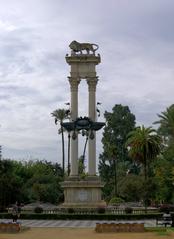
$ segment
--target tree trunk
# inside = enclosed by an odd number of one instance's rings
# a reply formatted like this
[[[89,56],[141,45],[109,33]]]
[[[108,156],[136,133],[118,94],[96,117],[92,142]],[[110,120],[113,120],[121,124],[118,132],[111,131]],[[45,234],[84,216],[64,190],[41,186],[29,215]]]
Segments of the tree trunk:
[[[117,181],[117,170],[116,159],[113,159],[114,163],[114,179],[115,183],[114,192],[116,198],[118,195]]]
[[[146,153],[145,151],[144,165],[144,170],[145,184],[145,195],[144,199],[145,213],[147,213],[147,160]]]
[[[64,142],[64,135],[63,128],[61,125],[61,129],[62,141],[62,163],[63,175],[64,177],[65,169],[65,155]]]
[[[85,156],[86,148],[88,140],[88,136],[86,136],[85,144],[83,154],[83,160],[85,160]]]

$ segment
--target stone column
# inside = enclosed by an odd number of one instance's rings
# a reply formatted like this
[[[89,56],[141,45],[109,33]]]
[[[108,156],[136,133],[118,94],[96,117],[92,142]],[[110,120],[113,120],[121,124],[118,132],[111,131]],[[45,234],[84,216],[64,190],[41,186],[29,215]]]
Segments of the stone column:
[[[77,119],[78,115],[78,86],[80,82],[81,81],[77,78],[75,78],[69,77],[69,80],[71,92],[71,121],[73,121]],[[76,139],[72,139],[72,136],[73,132],[71,132],[71,169],[70,176],[78,176],[78,133]]]
[[[96,86],[98,81],[97,77],[91,77],[87,79],[88,86],[89,100],[88,111],[89,117],[92,121],[96,121]],[[96,133],[94,132],[93,131],[94,135],[94,139],[90,139],[90,137],[89,136],[88,147],[88,172],[89,176],[93,176],[96,175]],[[90,136],[90,131],[89,134]]]

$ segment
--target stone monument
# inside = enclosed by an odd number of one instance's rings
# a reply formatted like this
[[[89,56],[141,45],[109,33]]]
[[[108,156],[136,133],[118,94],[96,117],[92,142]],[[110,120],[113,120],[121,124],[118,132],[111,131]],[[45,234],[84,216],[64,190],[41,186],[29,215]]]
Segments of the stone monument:
[[[69,126],[69,131],[71,131],[71,150],[70,155],[71,161],[70,166],[71,164],[70,176],[61,184],[64,189],[64,200],[63,207],[96,207],[105,206],[106,204],[101,198],[101,188],[104,186],[101,182],[98,176],[96,176],[96,130],[100,129],[104,124],[100,122],[96,122],[96,88],[98,80],[98,77],[96,73],[96,66],[100,63],[101,59],[99,53],[96,57],[95,52],[98,48],[97,44],[84,43],[80,43],[73,41],[69,46],[71,49],[71,54],[66,56],[66,61],[70,66],[70,76],[68,77],[70,86],[71,96],[71,107],[70,114],[71,116],[70,123],[65,123],[63,126],[67,129]],[[79,177],[78,172],[78,132],[74,138],[72,133],[75,133],[77,124],[84,125],[84,119],[81,118],[79,122],[78,109],[78,87],[82,79],[86,79],[88,86],[88,117],[83,117],[86,118],[87,125],[91,125],[88,128],[89,131],[93,131],[93,137],[89,137],[88,144],[88,175],[83,180]]]

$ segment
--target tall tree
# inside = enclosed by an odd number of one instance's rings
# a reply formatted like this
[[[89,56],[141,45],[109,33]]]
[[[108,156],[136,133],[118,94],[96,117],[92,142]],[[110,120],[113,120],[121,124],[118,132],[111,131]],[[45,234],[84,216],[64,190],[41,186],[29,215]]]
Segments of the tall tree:
[[[168,107],[167,107],[165,111],[160,114],[158,114],[159,120],[155,122],[155,124],[159,124],[158,132],[161,137],[162,137],[163,141],[163,152],[160,160],[158,164],[155,165],[155,180],[157,181],[158,187],[157,198],[165,202],[173,202],[174,195],[173,191],[174,177],[174,104],[173,104]]]
[[[129,148],[129,156],[134,160],[141,163],[144,167],[144,174],[146,180],[148,175],[147,175],[150,164],[153,159],[160,153],[161,147],[161,139],[159,135],[158,136],[156,130],[151,127],[144,128],[146,127],[142,126],[142,127],[138,127],[133,131],[128,134],[128,138],[126,142],[126,146]]]
[[[151,127],[145,128],[143,125],[142,127],[138,127],[133,131],[128,134],[128,138],[126,144],[126,145],[129,149],[129,156],[134,160],[141,163],[143,165],[144,169],[145,186],[147,186],[147,179],[149,171],[150,164],[152,160],[156,158],[159,154],[161,149],[161,140],[160,136],[157,135],[156,130],[152,129]],[[145,208],[146,206],[147,199],[145,195]]]
[[[99,163],[99,172],[102,179],[105,183],[105,186],[103,191],[105,198],[108,198],[108,200],[115,194],[117,193],[117,186],[119,178],[125,176],[127,168],[130,163],[130,159],[128,156],[128,152],[125,147],[125,143],[127,139],[127,134],[135,128],[135,116],[130,112],[129,107],[118,104],[113,107],[112,112],[105,111],[104,116],[106,120],[106,125],[104,129],[102,141],[103,145],[103,152],[100,156]]]
[[[158,159],[158,160],[154,162],[154,175],[153,179],[157,186],[155,194],[155,201],[160,204],[165,203],[174,203],[174,193],[173,189],[174,179],[174,160],[168,159],[168,155],[161,155]],[[169,157],[170,159],[170,154]]]
[[[174,104],[171,105],[171,106],[166,109],[166,111],[165,111],[160,114],[158,114],[158,118],[159,116],[160,120],[156,121],[155,124],[160,124],[159,128],[158,129],[159,134],[163,136],[165,140],[165,143],[174,143]]]
[[[62,126],[62,122],[66,119],[68,118],[69,111],[64,109],[57,109],[55,110],[51,113],[52,117],[56,118],[55,119],[55,122],[56,126],[59,121],[60,125],[60,129],[58,131],[59,134],[61,134],[62,140],[62,161],[63,175],[65,171],[65,150],[64,135],[64,131]]]

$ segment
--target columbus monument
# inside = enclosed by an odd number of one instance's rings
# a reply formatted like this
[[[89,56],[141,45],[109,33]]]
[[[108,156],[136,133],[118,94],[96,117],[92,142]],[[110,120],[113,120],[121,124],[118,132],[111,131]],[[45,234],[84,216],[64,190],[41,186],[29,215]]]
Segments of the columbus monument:
[[[71,137],[71,141],[70,160],[70,174],[68,178],[61,184],[64,190],[64,200],[63,207],[96,207],[105,206],[105,202],[101,198],[101,188],[104,186],[101,182],[98,176],[96,176],[96,131],[100,129],[105,125],[101,122],[96,122],[96,89],[98,78],[96,71],[96,67],[101,61],[100,54],[96,55],[96,51],[99,47],[95,44],[87,43],[78,43],[77,41],[73,41],[69,46],[72,53],[66,55],[66,61],[70,66],[70,75],[68,78],[70,86],[71,99],[70,106],[71,104],[70,115],[70,122],[63,123],[63,127],[68,131]],[[88,169],[87,176],[82,179],[78,174],[78,135],[81,129],[86,131],[89,136],[88,139]],[[79,117],[78,112],[78,87],[82,79],[87,81],[88,87],[88,116],[83,117]]]

